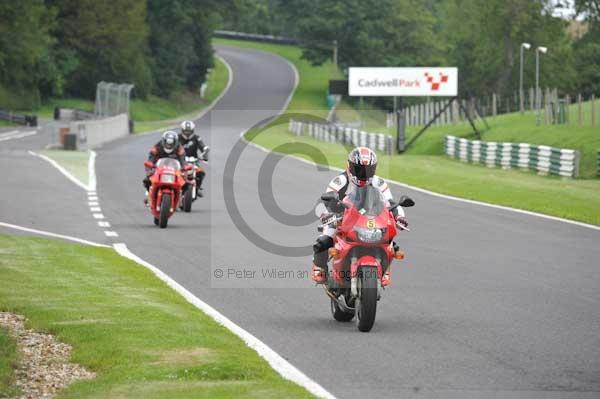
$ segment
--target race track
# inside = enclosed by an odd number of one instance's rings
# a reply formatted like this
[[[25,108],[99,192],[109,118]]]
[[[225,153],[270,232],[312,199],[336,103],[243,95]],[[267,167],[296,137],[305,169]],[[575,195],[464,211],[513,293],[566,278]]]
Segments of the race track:
[[[245,147],[233,175],[224,172],[233,147],[242,145],[239,133],[281,110],[294,87],[294,71],[283,59],[258,51],[219,47],[218,52],[233,69],[233,84],[211,112],[198,121],[198,129],[212,148],[204,197],[195,203],[192,214],[175,213],[166,230],[155,228],[148,210],[143,206],[143,162],[150,147],[159,135],[132,136],[98,148],[97,166],[98,194],[102,211],[119,237],[106,238],[87,209],[85,192],[26,150],[38,150],[46,141],[38,135],[0,143],[0,168],[14,170],[0,195],[0,221],[49,230],[109,244],[123,241],[132,252],[161,269],[181,285],[253,334],[338,398],[442,397],[447,398],[495,397],[594,398],[600,397],[600,231],[544,218],[450,200],[392,185],[395,198],[406,193],[418,204],[406,211],[412,230],[397,239],[407,254],[405,262],[395,264],[392,283],[379,302],[376,324],[370,334],[359,333],[354,323],[337,323],[330,316],[328,298],[307,279],[262,277],[266,270],[283,270],[301,274],[310,269],[310,254],[272,253],[247,240],[248,228],[238,228],[240,218],[231,216],[226,204],[235,201],[246,224],[269,242],[297,247],[311,245],[316,235],[316,222],[305,226],[288,226],[273,219],[264,209],[258,196],[272,190],[258,175],[267,153],[251,146]],[[272,191],[279,207],[292,214],[309,213],[335,171],[319,171],[315,166],[287,157],[280,160],[274,170]],[[224,184],[233,183],[234,195],[224,199]]]

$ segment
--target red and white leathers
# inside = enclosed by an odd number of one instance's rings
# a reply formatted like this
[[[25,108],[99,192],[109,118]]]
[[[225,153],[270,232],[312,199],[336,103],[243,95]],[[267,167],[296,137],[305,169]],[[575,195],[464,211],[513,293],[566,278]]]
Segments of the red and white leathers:
[[[343,199],[351,183],[348,177],[348,172],[344,171],[330,181],[325,192],[338,192],[339,200]],[[388,206],[391,206],[391,202],[393,201],[393,197],[388,185],[383,179],[376,175],[368,180],[368,184],[370,184],[377,188],[381,193],[386,201],[388,201]],[[321,201],[315,209],[315,213],[319,218],[328,213],[327,209]],[[329,227],[324,227],[323,234],[332,238],[335,234],[335,228]],[[399,205],[397,208],[397,216],[403,217],[405,216],[404,211]]]

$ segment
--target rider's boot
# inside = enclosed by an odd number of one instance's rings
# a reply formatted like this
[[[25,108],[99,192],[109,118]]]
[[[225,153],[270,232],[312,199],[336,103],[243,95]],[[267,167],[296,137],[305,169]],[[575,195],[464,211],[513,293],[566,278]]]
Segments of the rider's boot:
[[[327,250],[333,246],[333,239],[326,235],[322,235],[317,238],[316,242],[313,246],[313,263],[311,273],[311,279],[318,284],[322,284],[327,282],[328,267],[327,264],[329,255]]]

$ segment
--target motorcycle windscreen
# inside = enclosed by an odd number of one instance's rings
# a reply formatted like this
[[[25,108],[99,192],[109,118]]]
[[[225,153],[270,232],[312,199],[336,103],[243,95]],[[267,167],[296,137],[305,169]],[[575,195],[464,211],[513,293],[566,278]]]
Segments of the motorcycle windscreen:
[[[170,168],[176,170],[180,170],[181,168],[179,161],[171,158],[163,158],[159,159],[156,165],[158,167]]]
[[[371,185],[370,184],[363,187],[359,187],[353,184],[352,183],[351,188],[347,194],[347,197],[358,211],[361,214],[369,216],[378,216],[385,208],[385,200],[379,190]]]

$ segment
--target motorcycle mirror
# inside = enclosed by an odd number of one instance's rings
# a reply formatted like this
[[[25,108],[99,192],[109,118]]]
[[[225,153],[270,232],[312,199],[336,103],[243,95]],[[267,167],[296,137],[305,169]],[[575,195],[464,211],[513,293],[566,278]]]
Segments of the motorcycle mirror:
[[[415,205],[415,203],[412,199],[408,197],[403,195],[400,199],[398,205],[404,207],[411,207]]]
[[[148,168],[153,168],[154,166],[154,165],[151,161],[147,160],[144,162],[144,166]]]

